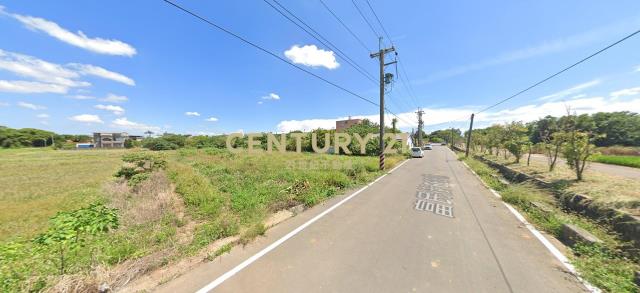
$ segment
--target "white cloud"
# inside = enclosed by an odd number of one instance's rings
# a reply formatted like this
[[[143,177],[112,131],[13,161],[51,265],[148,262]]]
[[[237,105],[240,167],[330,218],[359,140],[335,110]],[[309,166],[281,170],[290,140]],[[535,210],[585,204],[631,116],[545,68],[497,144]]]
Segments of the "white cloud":
[[[84,75],[91,75],[111,80],[132,86],[135,86],[135,81],[132,79],[122,74],[116,72],[110,71],[104,68],[97,66],[85,64],[71,63],[67,66],[76,70],[79,74]]]
[[[79,91],[84,87],[90,87],[91,83],[79,79],[83,76],[91,75],[111,80],[133,86],[135,83],[132,79],[121,74],[93,65],[73,63],[62,65],[42,60],[35,57],[17,53],[5,51],[0,48],[0,70],[8,71],[19,76],[33,79],[33,81],[3,81],[3,86],[0,90],[7,91],[27,93],[66,93],[71,88],[78,88]]]
[[[274,93],[270,93],[269,95],[261,97],[261,99],[266,100],[280,100],[280,96],[279,95]]]
[[[58,85],[38,82],[26,81],[16,81],[0,80],[0,92],[26,93],[57,93],[62,94],[67,92],[67,87]]]
[[[340,64],[337,62],[333,51],[326,51],[318,48],[314,45],[306,45],[301,47],[297,45],[293,45],[290,49],[285,51],[284,54],[286,57],[294,63],[312,67],[319,67],[321,66],[330,69],[334,69],[338,68]]]
[[[40,114],[36,115],[36,117],[42,119],[46,119],[50,117],[50,115],[46,114]]]
[[[46,107],[39,105],[34,104],[25,102],[18,102],[18,106],[24,108],[34,110],[39,110],[46,109]]]
[[[185,112],[185,115],[188,116],[200,116],[200,113],[196,112]]]
[[[114,120],[111,124],[112,127],[115,127],[129,130],[144,131],[150,130],[156,132],[161,131],[160,127],[147,125],[142,123],[134,122],[129,120],[125,117],[121,117],[123,118],[118,118]]]
[[[625,96],[629,96],[640,95],[640,87],[635,87],[633,88],[629,88],[616,91],[610,93],[610,96],[614,98],[624,97]]]
[[[597,97],[579,98],[566,101],[557,101],[525,105],[514,108],[477,114],[474,121],[476,126],[480,128],[496,123],[502,123],[514,121],[522,121],[526,122],[533,121],[548,115],[557,116],[566,115],[566,107],[568,106],[579,114],[589,114],[600,112],[628,111],[632,109],[640,109],[640,98],[629,99],[625,100],[613,98]],[[453,126],[458,127],[462,124],[468,126],[468,118],[462,118],[467,116],[481,108],[473,105],[454,108],[425,108],[424,123],[434,129],[443,129]],[[277,126],[279,132],[287,132],[297,130],[304,130],[308,131],[318,128],[330,129],[335,128],[335,121],[347,119],[347,117],[341,117],[330,119],[282,120]],[[415,113],[411,112],[405,113],[398,113],[399,118],[398,127],[405,130],[418,127]],[[365,115],[363,116],[355,116],[351,118],[366,118],[377,123],[379,115]],[[393,116],[387,114],[385,124],[389,125]],[[452,121],[452,117],[459,117],[463,119],[456,121]]]
[[[124,114],[125,110],[121,106],[111,105],[107,105],[97,104],[99,105],[95,105],[94,108],[98,109],[112,112],[115,115],[120,115]]]
[[[124,96],[121,96],[109,93],[106,98],[101,99],[101,101],[117,103],[121,103],[126,102],[128,101],[128,97]]]
[[[6,102],[0,102],[0,107],[8,107],[10,104]]]
[[[635,70],[636,72],[640,72],[640,65],[638,65]]]
[[[206,119],[205,120],[205,121],[212,122],[217,122],[219,119],[215,117],[210,117]]]
[[[548,101],[552,101],[559,100],[568,96],[578,94],[585,89],[592,87],[601,83],[602,82],[598,79],[576,85],[570,88],[539,98],[539,100]]]
[[[262,103],[263,105],[263,101],[258,101],[257,104],[261,105]]]
[[[101,124],[104,123],[100,118],[98,115],[86,114],[79,114],[81,115],[76,115],[69,118],[70,120],[78,122],[87,123],[97,123]]]
[[[74,96],[70,96],[68,97],[74,99],[79,100],[89,100],[96,99],[96,98],[92,96],[82,95],[72,95]]]
[[[74,33],[66,29],[61,27],[56,23],[42,18],[17,14],[9,13],[0,8],[0,13],[10,16],[24,24],[28,28],[35,31],[41,31],[61,41],[69,44],[78,47],[94,52],[102,54],[128,56],[130,57],[136,54],[136,49],[128,44],[118,40],[111,40],[99,38],[91,38],[87,36],[81,31]]]
[[[0,69],[8,71],[24,77],[29,77],[39,81],[55,84],[67,87],[82,87],[89,86],[90,83],[81,81],[73,80],[79,77],[78,73],[61,65],[52,63],[30,56],[22,54],[5,51],[0,49]]]

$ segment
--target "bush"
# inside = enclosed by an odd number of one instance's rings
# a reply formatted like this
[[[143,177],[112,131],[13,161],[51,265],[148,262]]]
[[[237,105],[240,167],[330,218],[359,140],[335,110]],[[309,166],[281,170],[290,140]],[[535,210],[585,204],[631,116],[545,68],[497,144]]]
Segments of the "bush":
[[[167,164],[166,160],[160,155],[144,152],[136,152],[134,153],[125,154],[122,159],[125,163],[115,175],[115,177],[123,178],[128,181],[129,186],[133,187],[148,179],[151,173],[158,170],[162,170],[166,168]]]
[[[147,148],[147,149],[156,151],[163,150],[174,150],[179,148],[179,145],[176,144],[172,142],[162,138],[146,138],[142,143],[143,147]]]

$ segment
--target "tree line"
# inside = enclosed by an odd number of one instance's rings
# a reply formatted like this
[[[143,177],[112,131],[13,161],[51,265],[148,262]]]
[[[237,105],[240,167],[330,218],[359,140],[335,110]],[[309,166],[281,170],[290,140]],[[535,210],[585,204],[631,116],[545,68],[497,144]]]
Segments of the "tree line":
[[[3,126],[0,126],[0,147],[5,148],[37,147],[54,146],[61,148],[65,142],[86,142],[91,141],[91,137],[87,135],[75,135],[59,134],[49,131],[32,128],[15,129]]]
[[[588,158],[595,153],[595,147],[602,147],[618,145],[625,146],[640,146],[640,116],[636,113],[626,111],[620,112],[601,112],[589,115],[589,114],[575,115],[568,108],[567,115],[560,117],[547,116],[532,122],[526,123],[516,121],[502,125],[496,124],[486,128],[472,130],[470,148],[477,152],[500,155],[501,150],[506,159],[507,153],[514,155],[516,163],[520,161],[524,154],[528,153],[527,164],[534,149],[541,151],[547,156],[549,171],[554,171],[559,155],[565,158],[570,168],[575,172],[577,180],[582,180]],[[465,137],[469,135],[467,130]]]

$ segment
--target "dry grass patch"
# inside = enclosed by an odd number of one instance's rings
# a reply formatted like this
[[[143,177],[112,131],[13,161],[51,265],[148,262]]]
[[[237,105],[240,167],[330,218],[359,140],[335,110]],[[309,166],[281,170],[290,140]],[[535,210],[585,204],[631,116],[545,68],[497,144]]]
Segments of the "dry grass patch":
[[[592,170],[587,167],[584,174],[584,181],[575,181],[575,173],[563,162],[558,162],[554,171],[548,172],[548,166],[545,161],[537,160],[531,160],[530,166],[526,166],[526,157],[519,163],[515,164],[512,156],[506,159],[502,156],[491,156],[487,155],[486,158],[505,164],[514,169],[525,173],[530,174],[556,184],[560,189],[586,195],[603,204],[625,210],[635,215],[640,215],[640,181],[606,174]]]

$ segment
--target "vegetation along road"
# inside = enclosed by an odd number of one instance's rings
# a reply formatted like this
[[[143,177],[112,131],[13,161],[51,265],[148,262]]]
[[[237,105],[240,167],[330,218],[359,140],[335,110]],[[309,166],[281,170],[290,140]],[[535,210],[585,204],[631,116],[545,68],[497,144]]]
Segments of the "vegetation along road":
[[[455,154],[444,147],[435,147],[433,151],[427,151],[424,159],[412,159],[368,187],[346,196],[336,198],[270,230],[267,235],[244,247],[236,247],[218,260],[201,265],[180,277],[161,286],[158,292],[191,292],[212,290],[216,292],[580,292],[587,290],[539,240],[457,159]]]

